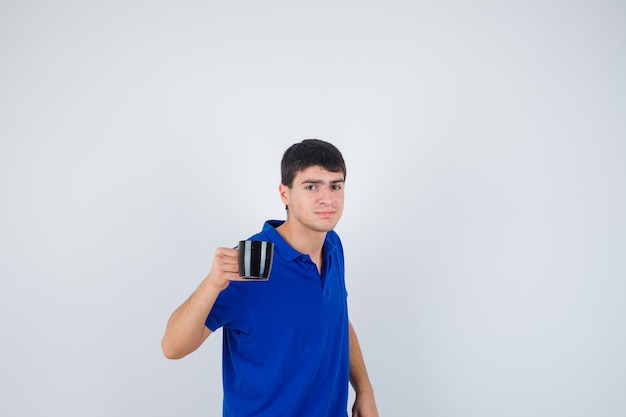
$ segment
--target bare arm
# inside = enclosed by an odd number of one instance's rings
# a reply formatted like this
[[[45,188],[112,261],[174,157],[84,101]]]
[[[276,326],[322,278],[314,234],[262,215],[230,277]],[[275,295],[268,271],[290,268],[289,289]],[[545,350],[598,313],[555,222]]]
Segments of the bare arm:
[[[352,409],[353,417],[378,417],[378,413],[374,397],[373,388],[369,379],[358,340],[352,324],[349,321],[349,338],[350,360],[350,382],[355,392],[356,396],[354,404]]]
[[[179,359],[196,350],[207,338],[211,332],[205,325],[205,321],[213,306],[220,292],[226,288],[231,280],[238,280],[238,250],[229,248],[218,248],[215,253],[211,271],[208,275],[186,301],[173,312],[169,319],[161,344],[162,350],[167,359]]]

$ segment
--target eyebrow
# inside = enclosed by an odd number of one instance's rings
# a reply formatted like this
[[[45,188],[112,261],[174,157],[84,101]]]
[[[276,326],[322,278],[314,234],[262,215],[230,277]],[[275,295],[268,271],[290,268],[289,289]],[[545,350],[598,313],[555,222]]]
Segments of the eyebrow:
[[[322,184],[325,182],[321,180],[308,179],[303,181],[302,180],[301,184]],[[344,183],[346,181],[343,179],[336,179],[338,180],[333,180],[328,183],[332,184]]]

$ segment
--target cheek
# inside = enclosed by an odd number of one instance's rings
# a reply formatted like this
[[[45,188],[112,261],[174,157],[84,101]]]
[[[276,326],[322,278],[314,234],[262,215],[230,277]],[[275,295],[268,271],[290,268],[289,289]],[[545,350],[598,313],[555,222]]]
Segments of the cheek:
[[[315,204],[315,199],[311,198],[307,198],[306,196],[301,196],[295,200],[296,205],[299,207],[305,207],[303,208],[309,207]]]

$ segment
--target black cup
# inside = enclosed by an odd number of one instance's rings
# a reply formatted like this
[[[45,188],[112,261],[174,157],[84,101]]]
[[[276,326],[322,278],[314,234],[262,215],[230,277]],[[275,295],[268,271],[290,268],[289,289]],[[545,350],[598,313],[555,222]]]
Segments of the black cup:
[[[239,242],[239,274],[241,278],[253,280],[268,280],[270,275],[273,259],[274,246],[272,242],[256,240],[245,240]]]

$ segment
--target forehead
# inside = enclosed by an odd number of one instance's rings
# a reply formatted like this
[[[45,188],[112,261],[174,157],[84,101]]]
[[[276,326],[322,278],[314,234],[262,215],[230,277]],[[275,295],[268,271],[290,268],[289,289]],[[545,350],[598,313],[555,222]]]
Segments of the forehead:
[[[295,177],[294,182],[299,183],[305,181],[317,180],[321,180],[331,182],[344,181],[344,176],[342,172],[332,172],[325,169],[320,166],[311,166],[297,172]]]

